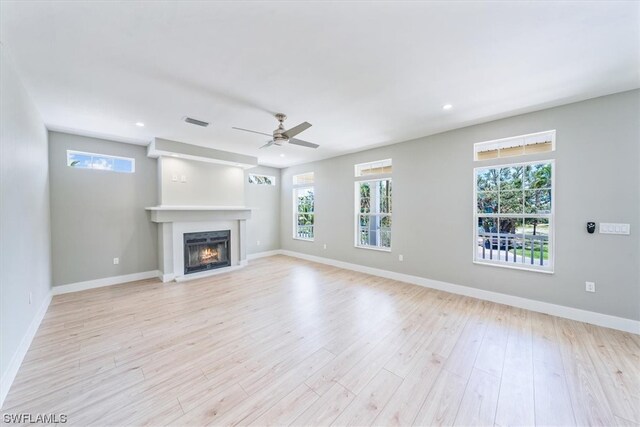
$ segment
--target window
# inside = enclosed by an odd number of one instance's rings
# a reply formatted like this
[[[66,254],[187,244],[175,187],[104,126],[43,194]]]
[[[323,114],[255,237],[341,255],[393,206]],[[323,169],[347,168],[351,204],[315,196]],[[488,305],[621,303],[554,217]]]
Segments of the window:
[[[367,163],[357,164],[355,166],[355,176],[360,177],[369,175],[390,174],[392,171],[392,159],[386,159],[384,160],[371,162]]]
[[[276,184],[276,178],[272,176],[263,175],[249,174],[248,177],[248,181],[250,184],[263,185],[270,185],[275,186]]]
[[[293,238],[298,239],[313,241],[314,237],[314,224],[315,220],[314,209],[314,173],[312,172],[293,176],[293,182],[294,186],[293,191],[294,213]]]
[[[372,176],[371,179],[355,181],[356,217],[355,247],[384,250],[390,250],[391,246],[392,212],[392,181],[391,177],[392,167],[391,159],[355,165],[355,177]]]
[[[293,177],[293,185],[296,186],[313,184],[314,182],[314,175],[313,171],[308,173],[301,174],[295,175]]]
[[[555,150],[555,130],[536,133],[484,142],[474,144],[474,160],[479,161],[491,159],[518,156],[546,152],[550,152]]]
[[[554,182],[554,161],[545,161],[475,168],[475,185],[474,194],[476,207],[474,217],[474,261],[480,263],[553,272]]]
[[[80,169],[91,169],[125,173],[131,173],[135,172],[135,159],[131,158],[120,157],[107,155],[67,150],[67,166]]]

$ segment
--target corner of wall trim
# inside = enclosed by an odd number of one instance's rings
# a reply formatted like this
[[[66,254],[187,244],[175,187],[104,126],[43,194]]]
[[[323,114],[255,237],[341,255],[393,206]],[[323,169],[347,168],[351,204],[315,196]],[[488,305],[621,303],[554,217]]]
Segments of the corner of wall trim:
[[[274,251],[284,255],[345,269],[359,272],[443,291],[516,307],[569,319],[583,322],[636,334],[640,334],[640,321],[554,304],[541,301],[454,284],[416,276],[369,267],[287,250]]]
[[[0,410],[3,406],[6,398],[13,382],[32,342],[47,311],[53,295],[50,291],[40,306],[14,354],[6,370],[2,375],[0,382]]]
[[[52,289],[52,294],[57,295],[80,291],[102,287],[115,285],[130,282],[154,278],[162,278],[161,272],[157,270],[153,270],[151,271],[143,272],[111,277],[104,278],[68,284],[55,286]]]

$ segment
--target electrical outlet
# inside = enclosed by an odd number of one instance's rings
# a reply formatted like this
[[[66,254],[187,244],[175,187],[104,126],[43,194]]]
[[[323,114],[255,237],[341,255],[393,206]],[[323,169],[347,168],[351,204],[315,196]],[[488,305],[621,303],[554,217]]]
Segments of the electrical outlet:
[[[113,258],[113,263],[114,265],[118,265],[119,263],[119,258],[115,257],[117,258]]]
[[[328,249],[327,248],[327,244],[324,244],[323,247],[324,250]]]
[[[176,174],[172,174],[172,180],[173,182],[177,182],[178,180],[178,175]]]
[[[595,286],[595,282],[585,282],[585,291],[590,292],[596,292]]]
[[[403,255],[401,254],[398,255],[398,260],[402,262],[403,260]]]
[[[182,175],[181,177],[181,181],[182,183],[186,183],[187,182],[187,178],[186,175]]]

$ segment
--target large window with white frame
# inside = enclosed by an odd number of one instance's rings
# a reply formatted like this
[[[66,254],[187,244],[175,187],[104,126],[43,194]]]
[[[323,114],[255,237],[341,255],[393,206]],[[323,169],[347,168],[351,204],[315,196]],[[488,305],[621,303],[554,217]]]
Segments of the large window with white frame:
[[[361,248],[384,250],[391,250],[392,214],[392,159],[387,159],[379,161],[355,165],[355,246]]]
[[[293,238],[298,239],[312,241],[314,240],[314,235],[315,215],[314,210],[315,206],[314,193],[314,173],[310,172],[293,176],[293,205],[294,209],[293,216]]]
[[[546,160],[524,163],[506,164],[476,168],[474,172],[475,181],[474,190],[474,261],[479,263],[549,272],[553,272],[554,260],[554,248],[553,244],[554,228],[554,160]]]

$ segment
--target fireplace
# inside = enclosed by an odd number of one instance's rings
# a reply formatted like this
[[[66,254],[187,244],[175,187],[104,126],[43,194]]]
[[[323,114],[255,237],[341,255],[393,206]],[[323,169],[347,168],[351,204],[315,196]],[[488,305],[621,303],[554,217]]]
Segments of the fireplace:
[[[184,233],[184,275],[197,272],[210,270],[223,267],[230,266],[231,262],[229,254],[230,242],[230,230],[216,231],[189,233]]]

